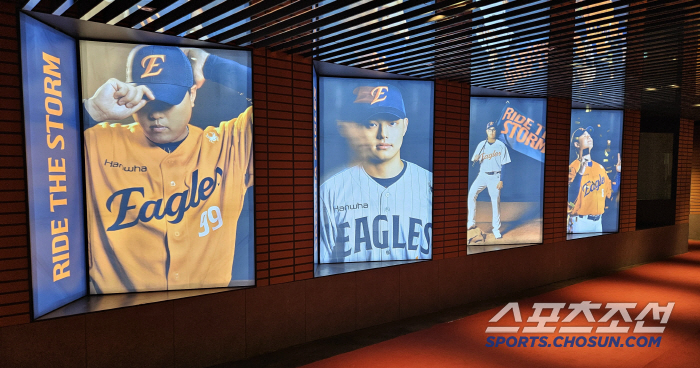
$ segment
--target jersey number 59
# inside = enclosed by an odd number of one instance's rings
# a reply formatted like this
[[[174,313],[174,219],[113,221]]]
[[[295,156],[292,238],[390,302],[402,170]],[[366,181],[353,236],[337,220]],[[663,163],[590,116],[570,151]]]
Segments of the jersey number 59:
[[[197,234],[201,237],[208,235],[210,231],[209,222],[215,225],[210,229],[213,231],[219,229],[223,225],[223,221],[220,210],[218,206],[212,206],[206,211],[201,214],[200,221],[200,227],[205,229]]]

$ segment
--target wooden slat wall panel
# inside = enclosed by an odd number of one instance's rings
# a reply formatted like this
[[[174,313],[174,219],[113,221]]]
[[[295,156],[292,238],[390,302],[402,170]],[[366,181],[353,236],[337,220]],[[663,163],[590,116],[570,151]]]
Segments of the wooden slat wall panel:
[[[696,125],[694,128],[692,157],[691,162],[691,180],[690,203],[690,215],[700,215],[700,125]]]
[[[636,215],[637,193],[638,167],[640,123],[641,113],[636,110],[624,110],[623,127],[622,164],[620,191],[621,189],[620,204],[620,209],[619,232],[636,231]]]
[[[467,255],[466,237],[468,177],[469,161],[469,118],[470,88],[469,84],[438,80],[435,84],[434,157],[433,222],[433,259],[440,259]]]
[[[255,135],[256,247],[256,278],[258,286],[262,286],[313,278],[313,180],[312,69],[311,59],[258,49],[253,52],[254,119]]]
[[[566,240],[566,229],[568,185],[569,134],[571,122],[571,100],[564,98],[551,98],[547,100],[547,128],[545,159],[545,183],[544,194],[543,243],[552,243]]]
[[[675,224],[683,224],[689,222],[692,163],[693,143],[694,121],[687,119],[680,119],[680,124],[678,154],[677,182],[676,191],[676,215]]]
[[[689,42],[683,49],[682,58],[682,82],[680,86],[681,110],[681,116],[692,116],[692,112],[697,110],[697,107],[693,106],[697,101],[698,91],[698,79],[696,75],[697,70],[700,65],[698,57],[699,51],[697,45]],[[690,148],[691,152],[689,157],[690,163],[689,194],[687,202],[688,204],[688,216],[700,214],[700,132],[693,121],[683,121],[686,119],[681,119],[681,130],[685,128],[689,129],[690,137],[683,137],[682,131],[679,141],[684,139],[689,139]],[[685,22],[684,31],[685,38],[693,29],[690,20]],[[691,13],[697,18],[700,13],[698,10]]]
[[[0,34],[0,92],[2,96],[0,103],[0,316],[0,327],[4,326],[30,322],[29,248],[28,244],[26,204],[26,167],[24,155],[25,150],[23,133],[20,67],[18,21],[15,2],[0,1],[0,26],[4,30]]]
[[[548,90],[551,96],[547,99],[546,136],[544,197],[543,212],[543,243],[552,243],[566,240],[568,189],[568,172],[570,145],[569,137],[570,133],[571,118],[573,70],[569,69],[560,73],[549,73],[548,78]],[[561,20],[552,22],[552,32],[558,35],[568,35],[569,37],[549,43],[548,60],[559,60],[566,65],[573,62],[575,36],[573,30],[565,24],[575,19],[575,10],[558,9],[557,15]],[[552,9],[565,8],[572,5],[576,2],[572,0],[552,6]]]

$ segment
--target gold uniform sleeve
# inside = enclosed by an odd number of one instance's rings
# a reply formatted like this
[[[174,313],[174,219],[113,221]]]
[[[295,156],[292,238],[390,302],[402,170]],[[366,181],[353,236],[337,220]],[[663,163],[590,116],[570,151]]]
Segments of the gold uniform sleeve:
[[[250,106],[236,118],[221,123],[216,130],[220,135],[229,135],[231,142],[231,157],[238,167],[236,169],[246,173],[246,178],[245,183],[247,188],[253,185],[254,179],[253,146],[252,148],[253,134],[253,113],[252,106]]]

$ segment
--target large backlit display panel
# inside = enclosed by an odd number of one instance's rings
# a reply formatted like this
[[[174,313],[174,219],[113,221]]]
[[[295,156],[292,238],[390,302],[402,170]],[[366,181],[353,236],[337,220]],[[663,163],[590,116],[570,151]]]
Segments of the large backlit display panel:
[[[433,82],[421,81],[319,77],[319,84],[319,223],[319,241],[318,258],[321,263],[430,259],[432,255],[432,214],[433,106]]]
[[[74,39],[24,14],[20,14],[23,95],[27,160],[27,180],[32,281],[33,315],[38,317],[79,298],[87,294],[86,279],[82,173],[76,43]]]
[[[472,97],[470,105],[470,133],[469,148],[471,164],[469,171],[468,212],[468,252],[475,253],[506,248],[510,245],[542,243],[542,231],[545,145],[546,135],[546,99],[529,98]]]
[[[92,294],[236,286],[254,284],[254,237],[252,117],[250,52],[81,41],[83,108],[90,288]]]
[[[573,109],[572,114],[570,138],[569,181],[568,200],[567,233],[572,234],[617,232],[619,219],[619,193],[621,170],[621,151],[623,112],[619,110],[605,110]]]

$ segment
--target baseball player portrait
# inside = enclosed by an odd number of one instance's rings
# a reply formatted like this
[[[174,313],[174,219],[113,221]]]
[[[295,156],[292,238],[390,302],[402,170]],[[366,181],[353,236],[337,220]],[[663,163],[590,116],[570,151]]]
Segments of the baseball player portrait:
[[[582,233],[599,233],[604,231],[602,218],[609,202],[618,191],[620,182],[621,162],[620,153],[617,154],[617,161],[610,177],[605,167],[591,158],[591,152],[594,148],[593,127],[589,126],[584,128],[580,127],[574,129],[571,136],[571,145],[576,157],[569,166],[569,181],[568,200],[569,204],[567,232],[575,234]]]
[[[469,186],[466,196],[467,254],[473,254],[494,251],[541,243],[543,224],[544,153],[546,145],[546,100],[537,98],[500,97],[488,96],[471,96],[470,103],[469,151],[471,164],[467,173]]]
[[[479,172],[477,177],[471,184],[468,195],[468,229],[474,229],[476,225],[475,217],[476,213],[476,200],[480,193],[486,188],[490,197],[492,208],[492,233],[496,240],[502,238],[500,231],[501,224],[500,209],[500,194],[503,187],[503,182],[505,165],[511,162],[509,152],[505,144],[497,138],[496,124],[493,122],[486,123],[486,133],[487,139],[478,144],[471,159],[473,164],[479,163]]]
[[[404,158],[404,152],[414,150],[414,156],[422,156],[424,166],[432,161],[432,135],[415,136],[411,146],[407,145],[407,132],[416,124],[419,131],[432,131],[432,122],[409,115],[403,93],[413,85],[404,81],[403,89],[397,86],[398,81],[366,80],[345,80],[338,78],[321,78],[321,108],[335,107],[332,111],[321,111],[320,159],[322,168],[328,168],[328,161],[342,161],[344,167],[332,175],[321,172],[323,179],[319,192],[319,263],[330,263],[397,260],[431,259],[432,251],[432,171]],[[412,103],[422,96],[424,104],[432,106],[432,85],[415,84],[418,91],[410,91]],[[349,153],[343,154],[329,141],[328,134],[339,134],[349,148]]]
[[[250,67],[200,49],[145,45],[118,45],[130,48],[121,74],[105,80],[94,90],[85,90],[83,103],[89,257],[90,290],[92,294],[170,290],[230,286],[239,218],[252,217],[252,213],[242,213],[246,192],[253,184],[252,125],[252,106],[235,111],[230,104],[220,106],[227,119],[194,123],[193,117],[198,105],[198,91],[206,84],[217,84],[219,88],[249,93]],[[89,68],[83,72],[90,78],[96,72]]]

